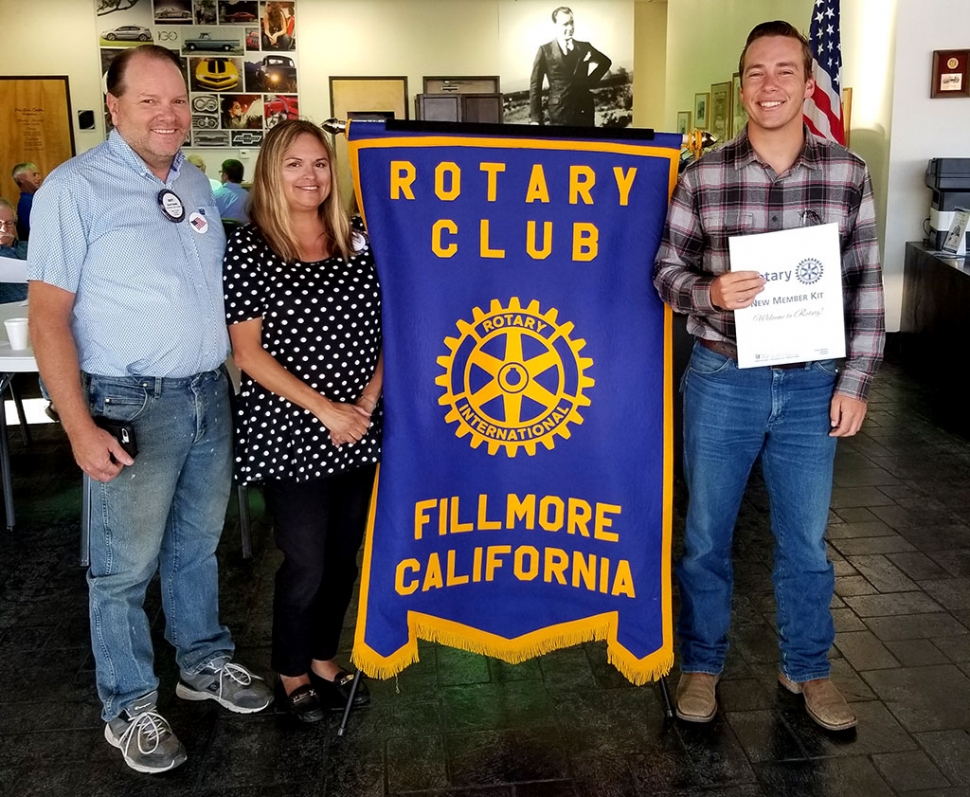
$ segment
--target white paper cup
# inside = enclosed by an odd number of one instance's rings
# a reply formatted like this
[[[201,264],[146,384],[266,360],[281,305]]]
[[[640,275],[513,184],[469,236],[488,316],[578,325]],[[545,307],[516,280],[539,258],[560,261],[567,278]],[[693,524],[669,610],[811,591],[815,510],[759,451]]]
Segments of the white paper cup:
[[[4,324],[11,349],[16,350],[22,350],[28,348],[28,319],[25,317],[18,317],[5,320]]]

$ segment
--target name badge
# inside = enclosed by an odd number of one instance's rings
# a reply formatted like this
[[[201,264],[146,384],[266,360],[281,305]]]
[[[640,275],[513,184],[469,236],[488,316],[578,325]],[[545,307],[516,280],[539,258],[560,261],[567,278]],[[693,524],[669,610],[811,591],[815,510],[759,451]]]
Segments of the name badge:
[[[185,218],[185,208],[180,198],[171,189],[163,189],[158,193],[157,200],[160,208],[164,216],[174,223],[179,223]]]

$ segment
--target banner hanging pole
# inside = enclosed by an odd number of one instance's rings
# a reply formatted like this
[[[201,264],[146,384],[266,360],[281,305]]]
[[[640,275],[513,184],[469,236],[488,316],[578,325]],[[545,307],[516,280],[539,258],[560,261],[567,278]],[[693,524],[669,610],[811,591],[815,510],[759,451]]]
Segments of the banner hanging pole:
[[[399,126],[414,130],[446,130],[453,133],[458,126],[473,132],[493,132],[499,134],[508,134],[513,126],[507,125],[436,122],[418,122],[410,121],[403,123],[397,120],[388,120],[386,123],[389,130]],[[682,147],[691,151],[695,158],[700,156],[702,150],[718,143],[718,138],[705,130],[696,129],[682,135]],[[616,130],[610,130],[610,136],[614,137],[651,140],[655,132],[651,129],[621,128]],[[553,131],[564,137],[589,137],[589,131],[584,128],[570,128],[543,126],[543,133],[547,135]],[[321,124],[323,130],[332,135],[346,134],[348,121],[330,117]],[[593,128],[593,130],[601,130],[604,128]],[[534,127],[522,125],[518,127]]]

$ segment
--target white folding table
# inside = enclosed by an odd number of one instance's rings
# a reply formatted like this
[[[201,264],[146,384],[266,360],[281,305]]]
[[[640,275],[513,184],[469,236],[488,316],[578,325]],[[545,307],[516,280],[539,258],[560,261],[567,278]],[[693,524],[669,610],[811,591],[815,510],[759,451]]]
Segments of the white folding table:
[[[0,396],[6,389],[15,373],[36,373],[38,369],[32,348],[12,350],[4,332],[0,334]],[[15,525],[15,519],[9,445],[5,413],[0,410],[0,467],[7,528],[11,531]],[[17,317],[26,317],[27,313],[26,301],[0,304],[0,326],[4,320]]]

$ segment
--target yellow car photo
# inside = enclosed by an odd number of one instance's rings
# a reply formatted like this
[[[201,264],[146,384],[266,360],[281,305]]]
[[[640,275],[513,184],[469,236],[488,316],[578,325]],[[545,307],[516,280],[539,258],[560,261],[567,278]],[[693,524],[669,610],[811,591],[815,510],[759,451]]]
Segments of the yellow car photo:
[[[237,68],[230,60],[214,58],[208,58],[200,61],[195,70],[195,77],[198,84],[203,87],[216,90],[225,90],[235,88],[239,82],[239,73]]]

